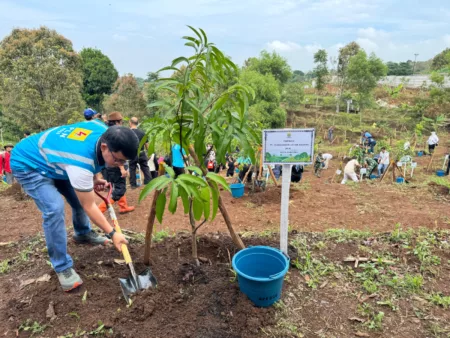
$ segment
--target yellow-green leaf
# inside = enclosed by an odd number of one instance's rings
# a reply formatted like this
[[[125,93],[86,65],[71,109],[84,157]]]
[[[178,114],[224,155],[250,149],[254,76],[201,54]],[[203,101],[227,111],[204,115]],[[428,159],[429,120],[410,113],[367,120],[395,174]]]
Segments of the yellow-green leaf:
[[[193,202],[193,211],[195,220],[200,221],[203,213],[203,208],[204,204],[202,200],[196,199],[194,199]]]
[[[214,220],[217,214],[219,201],[219,192],[217,184],[214,181],[210,181],[210,186],[212,198],[212,215],[211,220]]]
[[[168,210],[173,214],[176,212],[177,206],[178,190],[178,185],[175,183],[173,183],[171,187],[171,192]]]
[[[158,197],[156,203],[156,217],[158,220],[161,225],[162,223],[162,221],[166,203],[166,197],[165,192],[166,194],[166,190],[165,188]]]
[[[203,200],[203,211],[205,219],[208,219],[210,215],[210,188],[208,187],[206,187],[201,189],[201,196]]]

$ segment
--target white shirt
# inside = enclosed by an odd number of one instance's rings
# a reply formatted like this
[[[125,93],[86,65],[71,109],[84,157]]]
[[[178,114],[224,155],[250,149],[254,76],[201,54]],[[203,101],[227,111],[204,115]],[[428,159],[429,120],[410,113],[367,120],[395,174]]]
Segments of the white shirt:
[[[431,134],[427,142],[429,145],[433,145],[438,144],[439,140],[438,136],[435,134]]]
[[[359,165],[358,161],[355,159],[351,160],[346,164],[346,165],[344,169],[344,173],[351,174],[351,173],[355,173],[355,169],[357,165]]]
[[[326,153],[322,155],[323,159],[327,160],[325,159],[327,159],[331,160],[333,157],[331,154],[327,153]]]
[[[149,170],[152,171],[156,171],[156,169],[154,161],[155,154],[153,153],[150,158],[148,162]]]
[[[380,164],[387,165],[388,165],[390,161],[389,158],[389,152],[385,151],[384,153],[382,152],[380,152]]]
[[[93,190],[94,186],[93,182],[94,174],[88,170],[83,168],[71,165],[63,164],[58,163],[57,165],[64,170],[67,174],[70,182],[73,188],[78,191],[83,192],[88,192]]]

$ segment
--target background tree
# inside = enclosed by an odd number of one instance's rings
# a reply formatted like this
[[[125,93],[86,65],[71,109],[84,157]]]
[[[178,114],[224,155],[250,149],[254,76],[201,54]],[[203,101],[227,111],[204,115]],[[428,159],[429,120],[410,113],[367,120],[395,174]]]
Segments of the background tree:
[[[326,50],[320,48],[314,55],[314,62],[316,66],[314,70],[316,85],[317,95],[316,104],[317,107],[318,103],[318,97],[320,93],[324,90],[325,86],[328,81],[328,77],[329,73],[327,65],[328,56]]]
[[[360,110],[360,122],[362,122],[362,110],[370,101],[372,91],[376,88],[379,80],[387,74],[387,67],[381,59],[377,58],[373,52],[369,58],[364,50],[360,50],[356,55],[350,58],[347,69],[348,83],[351,89],[357,92],[357,99]]]
[[[4,117],[8,121],[32,132],[37,132],[58,125],[66,123],[71,119],[82,119],[82,110],[85,105],[81,97],[82,81],[81,58],[73,49],[71,41],[56,32],[45,27],[37,29],[14,29],[11,34],[0,42],[0,96]]]
[[[387,62],[386,65],[388,69],[387,75],[390,76],[405,76],[412,75],[413,73],[413,64],[414,63],[409,60],[408,62],[402,62],[398,63],[392,62]]]
[[[347,87],[347,69],[349,62],[350,58],[358,53],[360,49],[360,47],[356,42],[352,42],[339,49],[339,53],[337,67],[337,83],[338,91],[336,99],[337,99],[336,106],[336,112],[339,112],[339,107],[341,98],[343,94]]]
[[[284,86],[282,96],[282,100],[286,105],[289,110],[293,110],[298,108],[298,107],[302,102],[304,98],[304,91],[303,84],[299,82],[291,82],[293,83],[288,83]]]
[[[450,48],[446,48],[440,53],[435,56],[432,60],[432,62],[431,69],[436,71],[446,67],[450,65]]]
[[[159,78],[159,73],[149,72],[145,81],[143,89],[144,94],[144,98],[146,102],[148,108],[147,109],[150,116],[154,116],[158,110],[157,107],[152,107],[151,104],[159,100],[160,96],[157,90],[157,84],[156,82]]]
[[[146,103],[143,94],[138,85],[136,80],[132,74],[128,74],[118,78],[113,87],[113,93],[104,100],[104,110],[108,113],[113,111],[117,111],[121,112],[123,116],[127,117],[136,116],[140,118],[144,117],[146,114]]]
[[[256,71],[263,75],[272,74],[274,78],[280,82],[280,84],[284,84],[291,78],[292,74],[291,69],[286,59],[281,56],[275,52],[270,53],[264,50],[260,54],[260,58],[249,58],[245,63],[244,68],[251,70]]]
[[[239,82],[243,85],[251,87],[255,93],[255,97],[250,102],[249,115],[249,119],[254,122],[259,122],[263,128],[280,128],[285,126],[286,118],[286,111],[280,107],[281,95],[280,84],[271,73],[264,75],[254,70],[244,69],[240,75]]]
[[[83,87],[82,96],[88,106],[93,108],[98,111],[102,110],[101,104],[105,94],[111,94],[112,88],[118,77],[118,73],[110,59],[99,50],[91,48],[84,48],[80,53],[82,61],[83,77]]]

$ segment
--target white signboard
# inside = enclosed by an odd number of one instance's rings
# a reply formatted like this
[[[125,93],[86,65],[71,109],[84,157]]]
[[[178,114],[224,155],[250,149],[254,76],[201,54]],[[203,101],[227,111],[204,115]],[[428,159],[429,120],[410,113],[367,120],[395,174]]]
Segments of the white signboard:
[[[416,168],[417,166],[417,162],[412,162],[411,165],[412,168]]]
[[[337,171],[336,169],[336,174],[339,175],[343,172],[342,171],[338,169]]]
[[[289,217],[288,213],[289,207],[289,194],[292,165],[297,165],[312,164],[314,159],[314,147],[315,129],[273,129],[269,130],[263,130],[263,164],[282,164],[283,175],[282,176],[282,189],[280,217],[280,250],[288,255],[288,231]]]
[[[367,173],[367,169],[365,168],[361,168],[360,170],[360,174],[366,174]]]
[[[312,164],[314,160],[314,149],[315,129],[273,129],[269,130],[263,130],[263,164],[286,164],[297,165]]]

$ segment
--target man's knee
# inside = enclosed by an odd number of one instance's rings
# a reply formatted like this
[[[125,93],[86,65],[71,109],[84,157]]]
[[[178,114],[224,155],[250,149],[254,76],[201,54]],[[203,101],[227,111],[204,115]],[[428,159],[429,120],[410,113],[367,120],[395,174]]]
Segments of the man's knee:
[[[59,199],[54,200],[50,203],[45,204],[45,209],[42,214],[42,216],[44,220],[44,226],[46,222],[50,222],[57,221],[62,219],[64,222],[64,202],[61,198],[57,198]]]

